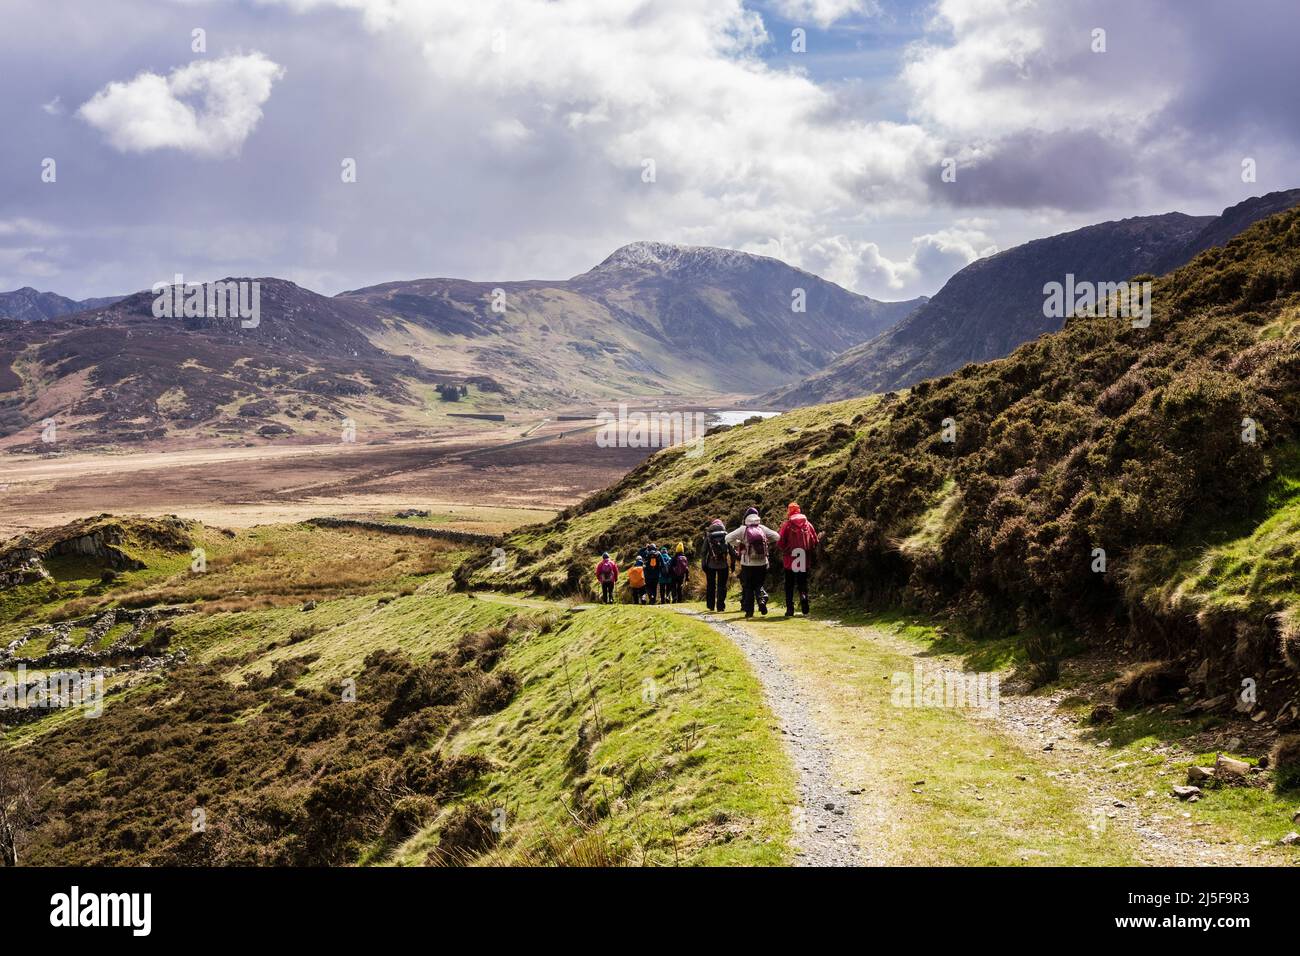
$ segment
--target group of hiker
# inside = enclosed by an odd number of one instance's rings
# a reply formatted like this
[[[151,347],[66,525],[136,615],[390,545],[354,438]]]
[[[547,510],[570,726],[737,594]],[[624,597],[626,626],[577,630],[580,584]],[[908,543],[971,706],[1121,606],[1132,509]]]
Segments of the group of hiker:
[[[705,601],[708,611],[725,611],[729,579],[739,569],[741,588],[741,608],[746,617],[752,617],[756,608],[762,616],[768,613],[768,594],[765,587],[772,549],[780,550],[784,574],[786,617],[794,615],[796,591],[802,613],[809,614],[809,563],[818,543],[818,534],[797,503],[789,504],[785,521],[774,531],[763,523],[756,507],[747,508],[741,525],[728,533],[722,519],[713,519],[705,528],[695,553],[705,577]],[[633,566],[627,569],[626,578],[632,604],[682,603],[691,565],[684,542],[678,542],[672,549],[649,542],[637,552]],[[620,568],[607,551],[596,567],[596,578],[601,587],[602,603],[614,603]]]

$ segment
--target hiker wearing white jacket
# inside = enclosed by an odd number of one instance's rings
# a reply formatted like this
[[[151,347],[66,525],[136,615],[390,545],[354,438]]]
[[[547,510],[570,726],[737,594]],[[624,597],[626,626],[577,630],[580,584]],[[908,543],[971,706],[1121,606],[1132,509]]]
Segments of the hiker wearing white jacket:
[[[741,604],[746,618],[752,617],[756,603],[761,614],[767,615],[767,595],[764,589],[770,552],[780,539],[778,533],[762,524],[757,508],[751,507],[746,510],[743,525],[726,535],[726,541],[735,547],[740,554],[742,595]]]

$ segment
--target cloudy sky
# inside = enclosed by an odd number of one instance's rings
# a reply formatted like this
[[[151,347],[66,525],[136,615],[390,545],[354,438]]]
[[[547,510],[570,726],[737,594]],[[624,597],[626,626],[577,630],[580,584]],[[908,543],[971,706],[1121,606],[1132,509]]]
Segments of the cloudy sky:
[[[646,239],[724,246],[774,255],[880,299],[932,293],[955,271],[979,255],[1092,222],[1175,210],[1209,214],[1251,195],[1300,185],[1300,10],[1292,0],[302,0],[0,0],[0,291],[27,285],[76,297],[128,292],[171,277],[281,276],[328,294],[392,279],[438,276],[496,279],[565,277],[586,270],[624,242]],[[1255,182],[1242,181],[1246,159],[1253,160]]]

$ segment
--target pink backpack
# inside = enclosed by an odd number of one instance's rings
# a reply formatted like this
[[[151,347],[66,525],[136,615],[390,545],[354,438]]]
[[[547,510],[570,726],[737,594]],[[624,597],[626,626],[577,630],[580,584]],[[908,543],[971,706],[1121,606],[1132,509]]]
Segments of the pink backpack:
[[[746,549],[750,556],[768,558],[768,540],[760,524],[746,525],[744,538]]]
[[[812,543],[813,533],[810,523],[806,519],[801,521],[791,520],[786,530],[788,550],[803,549],[806,553],[813,550]]]

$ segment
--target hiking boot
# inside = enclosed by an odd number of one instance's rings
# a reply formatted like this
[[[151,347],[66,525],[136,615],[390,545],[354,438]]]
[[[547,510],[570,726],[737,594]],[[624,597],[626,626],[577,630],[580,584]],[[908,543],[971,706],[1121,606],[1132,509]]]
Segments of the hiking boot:
[[[810,613],[810,606],[808,596],[801,596],[800,607],[802,614],[806,616]]]
[[[745,619],[749,619],[753,617],[753,611],[747,611],[744,615]]]
[[[788,605],[785,610],[784,617],[790,618],[795,616],[793,605]]]

